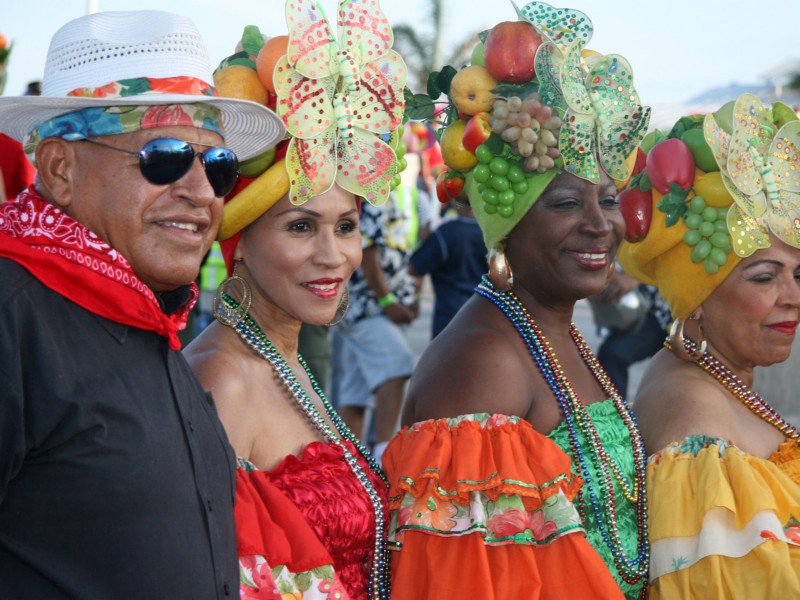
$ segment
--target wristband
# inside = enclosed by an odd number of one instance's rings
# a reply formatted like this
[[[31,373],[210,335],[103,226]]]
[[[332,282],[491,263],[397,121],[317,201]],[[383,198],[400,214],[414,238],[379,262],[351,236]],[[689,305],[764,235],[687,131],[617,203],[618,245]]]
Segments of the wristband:
[[[397,302],[397,299],[394,293],[390,292],[377,300],[378,305],[383,309]]]

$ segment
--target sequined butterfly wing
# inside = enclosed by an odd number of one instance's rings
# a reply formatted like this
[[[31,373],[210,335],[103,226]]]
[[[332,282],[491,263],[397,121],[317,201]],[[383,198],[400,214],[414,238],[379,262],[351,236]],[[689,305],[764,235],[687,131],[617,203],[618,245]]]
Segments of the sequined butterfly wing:
[[[773,233],[786,243],[796,248],[800,248],[800,121],[791,121],[783,126],[776,134],[770,146],[767,162],[775,181],[777,196],[774,201],[769,200],[768,215],[769,226]]]
[[[314,79],[336,75],[339,71],[337,57],[338,45],[325,15],[319,3],[313,0],[286,0],[285,13],[289,39],[287,51],[287,57],[289,64],[306,77]]]
[[[726,222],[735,254],[740,257],[747,257],[757,250],[769,246],[769,237],[759,222],[748,209],[753,206],[753,200],[737,186],[730,174],[732,167],[735,173],[740,173],[745,166],[742,161],[753,162],[748,152],[746,157],[741,156],[731,157],[731,135],[722,129],[712,114],[707,114],[704,120],[704,136],[720,168],[720,174],[726,189],[732,197],[734,201],[727,213]],[[752,164],[748,164],[748,168],[752,168]]]
[[[562,115],[566,107],[560,81],[560,73],[564,58],[562,53],[553,43],[545,42],[540,45],[535,54],[534,66],[539,85],[539,91],[542,103],[561,110]]]
[[[278,62],[275,69],[275,82],[279,112],[289,133],[293,136],[286,153],[286,163],[291,185],[291,201],[296,204],[301,204],[313,196],[327,191],[333,184],[336,174],[337,118],[333,102],[336,80],[333,76],[314,80],[306,77],[290,66],[285,55]]]
[[[763,178],[763,168],[770,144],[776,132],[768,111],[757,97],[750,94],[742,94],[734,104],[733,127],[727,158],[727,173],[731,181],[742,194],[733,197],[741,205],[745,212],[756,218],[760,218],[767,208],[767,197],[765,191],[765,182]]]
[[[559,73],[559,86],[567,107],[560,132],[559,147],[566,171],[595,183],[599,183],[599,174],[596,161],[595,142],[596,135],[595,112],[587,88],[586,79],[587,75],[581,60],[582,43],[580,40],[573,43],[564,56]]]
[[[603,59],[597,62],[591,70],[588,80],[589,95],[596,114],[598,153],[604,168],[611,178],[618,181],[626,181],[630,176],[628,157],[636,150],[646,134],[650,116],[650,108],[642,106],[633,85],[633,74],[630,64],[620,55],[606,55]]]
[[[563,53],[576,41],[581,41],[583,45],[589,42],[593,34],[593,25],[588,16],[578,10],[569,8],[557,8],[542,2],[532,2],[525,5],[522,9],[517,11],[520,16],[533,24],[537,29],[541,33]]]
[[[338,34],[341,49],[351,55],[359,69],[367,63],[379,60],[389,52],[393,44],[394,36],[388,20],[380,9],[379,0],[340,0],[337,17]]]
[[[348,94],[350,105],[354,111],[355,125],[370,132],[378,134],[391,132],[402,123],[404,108],[404,88],[407,77],[407,68],[402,58],[394,51],[389,51],[383,57],[366,65],[361,69],[359,90]]]

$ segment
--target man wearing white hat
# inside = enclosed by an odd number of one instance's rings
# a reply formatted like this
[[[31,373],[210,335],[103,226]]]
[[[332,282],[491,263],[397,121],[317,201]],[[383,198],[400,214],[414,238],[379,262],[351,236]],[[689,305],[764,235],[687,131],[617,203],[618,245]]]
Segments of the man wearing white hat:
[[[198,32],[190,20],[161,11],[93,14],[66,24],[51,41],[41,96],[0,98],[0,131],[20,140],[39,170],[36,184],[0,208],[0,598],[187,598],[222,598],[238,595],[238,574],[233,519],[234,457],[213,406],[182,357],[177,334],[198,294],[193,282],[217,231],[224,197],[236,183],[239,162],[271,148],[284,135],[283,125],[274,113],[255,103],[214,97],[209,59]]]

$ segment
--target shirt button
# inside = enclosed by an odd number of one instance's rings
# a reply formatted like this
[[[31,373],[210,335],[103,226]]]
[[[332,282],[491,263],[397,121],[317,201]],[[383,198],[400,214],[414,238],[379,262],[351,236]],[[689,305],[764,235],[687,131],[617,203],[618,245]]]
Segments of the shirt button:
[[[212,512],[213,508],[212,507],[212,503],[209,499],[207,502],[207,506],[208,512]]]
[[[223,584],[224,595],[226,596],[230,596],[230,587],[228,583],[227,582]]]

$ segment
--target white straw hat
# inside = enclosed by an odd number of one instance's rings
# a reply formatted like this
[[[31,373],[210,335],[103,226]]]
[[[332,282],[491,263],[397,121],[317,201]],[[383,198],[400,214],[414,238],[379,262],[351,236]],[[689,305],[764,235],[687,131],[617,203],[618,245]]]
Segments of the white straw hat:
[[[185,17],[161,11],[132,11],[128,12],[103,12],[85,16],[69,22],[57,31],[50,44],[42,84],[42,96],[0,97],[0,131],[20,141],[39,125],[57,116],[87,108],[120,105],[138,105],[142,106],[199,103],[207,103],[220,110],[226,146],[235,152],[241,161],[268,150],[284,137],[285,129],[281,119],[267,107],[251,101],[211,96],[149,91],[133,95],[97,97],[66,96],[81,88],[98,88],[117,81],[142,78],[159,79],[186,77],[197,79],[213,88],[213,74],[205,44],[193,22]]]

